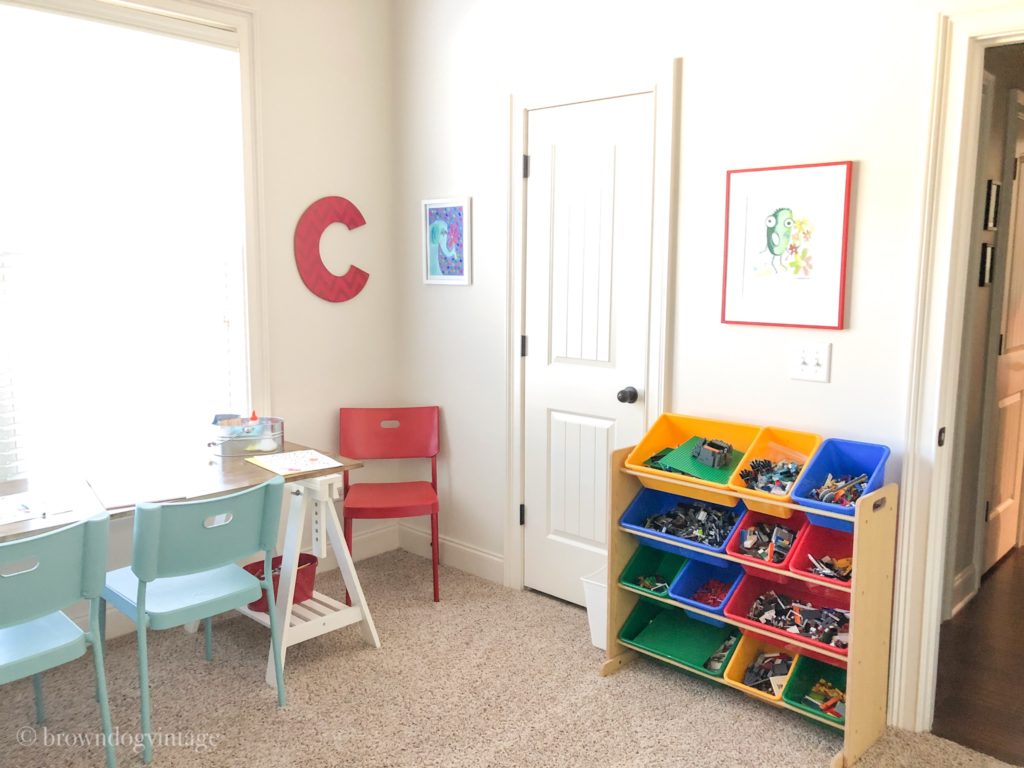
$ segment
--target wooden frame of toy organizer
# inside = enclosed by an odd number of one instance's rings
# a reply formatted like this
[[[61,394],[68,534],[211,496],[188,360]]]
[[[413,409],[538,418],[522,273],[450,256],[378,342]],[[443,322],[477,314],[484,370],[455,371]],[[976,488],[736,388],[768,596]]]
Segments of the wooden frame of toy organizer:
[[[790,641],[770,632],[757,633],[748,626],[716,613],[705,614],[799,653],[803,648],[823,657],[847,663],[846,724],[830,723],[780,701],[774,704],[844,732],[844,748],[832,759],[832,768],[849,768],[884,734],[886,727],[898,488],[894,483],[859,498],[853,517],[789,503],[777,503],[781,507],[854,522],[853,577],[849,584],[827,585],[829,589],[850,594],[850,644],[846,655],[828,650],[795,636]],[[638,478],[641,473],[624,466],[632,447],[614,451],[611,462],[611,497],[608,544],[607,653],[600,674],[608,676],[642,653],[702,678],[725,685],[723,680],[684,666],[662,656],[623,645],[617,638],[620,630],[641,596],[682,609],[681,604],[669,598],[661,598],[618,584],[618,578],[644,537],[668,542],[682,550],[692,549],[728,562],[736,562],[751,570],[762,569],[797,581],[823,585],[820,581],[795,573],[690,546],[678,540],[635,532],[620,526],[620,517],[643,487]],[[659,482],[677,486],[682,497],[690,488],[707,494],[710,488],[686,480],[658,478]],[[716,487],[713,493],[765,503],[763,498]],[[705,613],[688,605],[690,612]]]

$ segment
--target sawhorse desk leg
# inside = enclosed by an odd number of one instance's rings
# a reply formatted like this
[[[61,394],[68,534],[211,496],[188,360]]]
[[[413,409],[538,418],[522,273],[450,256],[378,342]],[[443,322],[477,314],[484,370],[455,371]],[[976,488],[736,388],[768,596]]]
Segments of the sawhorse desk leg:
[[[345,545],[341,527],[334,504],[339,495],[340,474],[286,484],[286,492],[289,497],[285,538],[282,554],[281,573],[275,604],[275,618],[280,629],[282,665],[290,646],[357,622],[364,639],[376,648],[380,648],[380,642],[348,549]],[[312,551],[319,559],[326,557],[328,544],[337,561],[345,590],[353,597],[351,606],[315,590],[311,599],[300,604],[294,604],[294,591],[303,532],[307,513],[311,516]],[[268,656],[266,679],[269,686],[276,687],[272,651]],[[268,615],[242,609],[248,616],[269,627]]]

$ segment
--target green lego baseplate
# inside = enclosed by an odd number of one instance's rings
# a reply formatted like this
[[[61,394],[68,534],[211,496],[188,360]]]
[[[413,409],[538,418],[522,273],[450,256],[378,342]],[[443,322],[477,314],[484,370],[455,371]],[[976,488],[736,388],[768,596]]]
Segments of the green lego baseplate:
[[[699,462],[693,455],[693,450],[704,438],[700,436],[695,436],[675,448],[667,448],[648,459],[644,464],[652,468],[698,478],[710,482],[726,485],[732,474],[743,458],[743,452],[733,449],[725,466],[717,468],[711,467]]]

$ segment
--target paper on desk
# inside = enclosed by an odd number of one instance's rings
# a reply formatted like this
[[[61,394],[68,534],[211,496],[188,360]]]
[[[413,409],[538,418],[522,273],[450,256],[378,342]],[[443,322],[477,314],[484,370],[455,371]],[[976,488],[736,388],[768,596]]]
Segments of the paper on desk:
[[[0,525],[26,521],[54,516],[72,511],[72,505],[63,500],[44,498],[39,495],[28,492],[0,496]]]
[[[277,474],[284,476],[323,469],[342,467],[341,463],[315,450],[301,450],[288,452],[246,457],[247,461]]]

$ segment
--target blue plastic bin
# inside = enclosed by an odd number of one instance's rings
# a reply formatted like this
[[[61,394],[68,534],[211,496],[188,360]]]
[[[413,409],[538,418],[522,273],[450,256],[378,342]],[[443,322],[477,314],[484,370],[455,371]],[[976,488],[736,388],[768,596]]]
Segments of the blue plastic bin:
[[[847,507],[815,500],[810,495],[811,491],[821,486],[829,474],[835,476],[868,474],[866,493],[879,489],[884,482],[885,464],[891,452],[888,446],[833,438],[824,441],[803,472],[792,493],[792,501],[803,506],[834,512],[854,517],[854,506]],[[853,531],[854,523],[808,513],[807,518],[811,524],[848,532]]]
[[[738,586],[743,570],[741,565],[727,561],[717,560],[713,563],[698,561],[691,561],[682,569],[669,588],[669,597],[685,605],[690,605],[715,614],[723,615],[725,606]],[[716,607],[691,599],[693,594],[697,592],[707,581],[713,579],[731,585],[721,604]],[[692,618],[716,626],[726,626],[725,622],[683,609]]]
[[[663,514],[682,502],[696,503],[693,499],[675,494],[645,488],[640,491],[620,518],[620,525],[629,530],[656,537],[644,539],[644,545],[685,556],[690,559],[715,564],[722,563],[720,555],[725,552],[726,545],[746,511],[746,508],[742,501],[732,508],[702,502],[698,502],[736,515],[735,521],[721,547],[713,547],[694,541],[663,534],[644,527],[644,521],[654,515]],[[677,545],[681,543],[686,544],[685,548]]]

